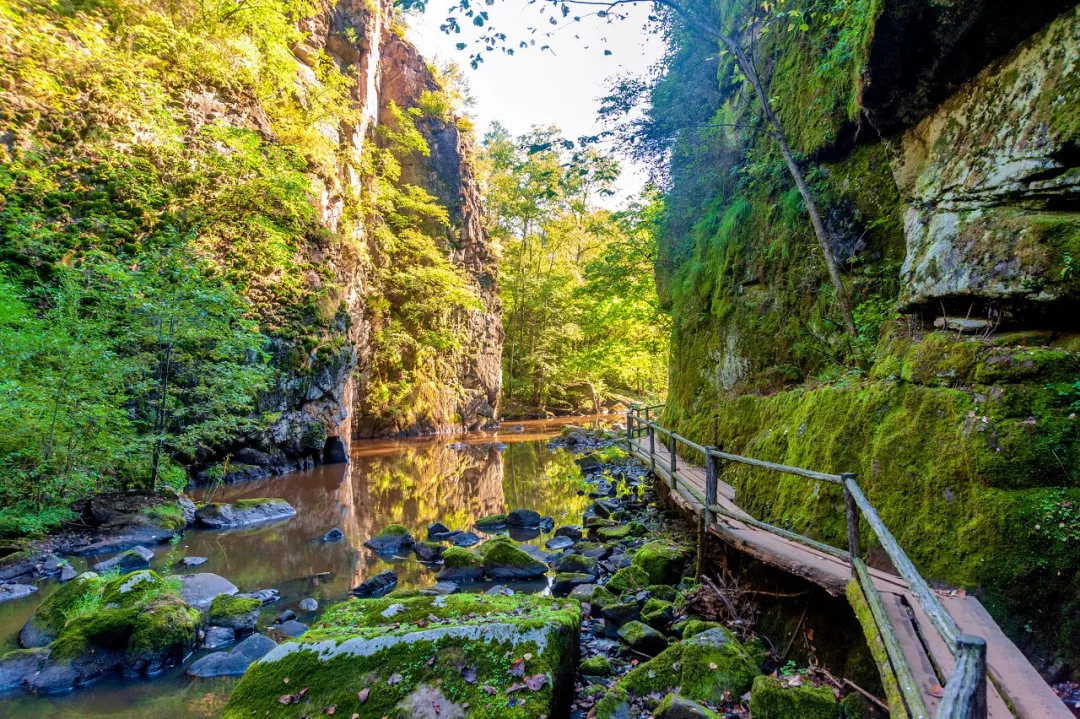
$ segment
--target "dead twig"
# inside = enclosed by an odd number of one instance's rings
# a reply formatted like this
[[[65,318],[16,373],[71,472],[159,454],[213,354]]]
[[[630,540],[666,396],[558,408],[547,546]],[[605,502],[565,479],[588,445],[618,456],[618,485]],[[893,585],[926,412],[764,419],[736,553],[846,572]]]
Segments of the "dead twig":
[[[796,638],[799,634],[809,607],[811,596],[808,595],[806,604],[804,605],[804,609],[797,625],[783,653],[779,658],[778,663],[782,665],[791,649]]]
[[[733,604],[728,598],[712,580],[707,577],[703,577],[703,581],[709,586],[724,603],[731,614],[734,621],[741,623],[742,621],[738,611],[735,608]]]

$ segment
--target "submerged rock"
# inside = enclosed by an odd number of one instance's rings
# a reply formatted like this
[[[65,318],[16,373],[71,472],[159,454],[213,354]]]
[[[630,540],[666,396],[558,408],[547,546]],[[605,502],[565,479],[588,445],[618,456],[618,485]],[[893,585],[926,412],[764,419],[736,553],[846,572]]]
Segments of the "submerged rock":
[[[340,678],[365,676],[364,690],[370,711],[360,716],[430,716],[417,710],[423,703],[440,702],[440,718],[463,715],[463,706],[491,707],[494,696],[501,697],[497,715],[504,719],[535,719],[540,716],[566,716],[573,685],[580,611],[576,602],[526,595],[512,597],[460,594],[451,596],[351,601],[332,607],[322,621],[300,641],[284,643],[250,667],[231,694],[222,719],[248,719],[254,712],[260,714],[294,689],[284,678],[304,676],[305,706],[358,709],[357,686]],[[509,656],[517,670],[509,673],[504,663],[490,658]],[[393,603],[401,608],[389,618],[384,615]]]
[[[178,563],[185,567],[191,568],[199,566],[207,562],[209,560],[205,557],[191,556],[193,557],[185,557]]]
[[[33,585],[21,584],[0,584],[0,603],[23,598],[37,591],[37,587]]]
[[[351,590],[350,594],[359,597],[378,597],[390,591],[396,586],[398,579],[396,572],[393,570],[386,570],[366,580]]]
[[[224,503],[211,503],[198,508],[195,515],[197,525],[214,529],[228,529],[287,519],[295,516],[296,510],[285,500],[278,498],[259,498],[255,499],[242,499],[230,504]]]
[[[571,547],[575,544],[575,540],[566,536],[554,536],[545,543],[546,548],[553,551],[557,551]]]
[[[341,529],[335,527],[324,534],[319,540],[323,542],[330,543],[339,541],[343,539],[345,535]]]
[[[319,605],[316,599],[308,597],[302,600],[299,604],[299,608],[303,611],[312,612],[317,611]]]
[[[449,540],[454,546],[461,547],[471,547],[481,542],[481,538],[473,532],[457,532],[452,534],[451,538]]]
[[[391,524],[376,536],[371,538],[364,543],[365,546],[380,554],[388,554],[403,553],[413,548],[415,540],[406,528],[399,524]]]
[[[131,549],[124,551],[112,558],[98,563],[93,566],[94,572],[104,572],[116,569],[123,573],[144,569],[149,569],[151,560],[154,556],[154,551],[142,546],[136,546]]]

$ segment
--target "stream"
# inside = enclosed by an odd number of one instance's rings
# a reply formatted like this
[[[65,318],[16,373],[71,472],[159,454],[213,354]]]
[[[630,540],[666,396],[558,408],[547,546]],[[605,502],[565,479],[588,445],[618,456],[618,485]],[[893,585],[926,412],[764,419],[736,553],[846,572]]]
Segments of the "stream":
[[[438,520],[452,528],[468,529],[480,517],[525,507],[554,518],[556,526],[577,523],[592,500],[578,494],[584,486],[572,453],[546,446],[562,425],[592,423],[592,418],[565,418],[557,420],[506,423],[505,428],[524,426],[524,431],[484,432],[452,437],[354,441],[350,464],[327,466],[265,479],[194,491],[196,503],[279,496],[296,508],[298,515],[284,522],[234,531],[190,530],[175,544],[157,546],[152,568],[164,574],[210,572],[226,577],[244,592],[273,587],[281,592],[282,600],[263,608],[260,627],[288,608],[294,610],[301,621],[309,625],[326,606],[347,599],[348,591],[366,578],[392,566],[398,571],[400,589],[432,586],[437,569],[411,559],[390,564],[361,545],[393,522],[403,524],[418,538],[426,538],[426,526]],[[205,680],[187,677],[180,666],[148,680],[107,679],[64,695],[47,697],[11,696],[0,698],[0,716],[7,717],[213,717],[219,713],[238,678]],[[0,604],[0,653],[17,648],[17,632],[56,584],[46,581],[31,597]],[[205,556],[209,561],[192,570],[175,567],[183,556]],[[335,526],[343,531],[345,540],[333,543],[313,541]],[[547,592],[547,581],[509,585],[518,591]],[[311,597],[320,603],[317,612],[300,611],[300,600]],[[549,536],[514,535],[515,539],[541,545]],[[69,558],[77,572],[88,569],[87,559]],[[485,591],[491,584],[470,585],[468,591]],[[450,442],[465,442],[466,449],[450,449]],[[205,653],[197,651],[183,666]]]

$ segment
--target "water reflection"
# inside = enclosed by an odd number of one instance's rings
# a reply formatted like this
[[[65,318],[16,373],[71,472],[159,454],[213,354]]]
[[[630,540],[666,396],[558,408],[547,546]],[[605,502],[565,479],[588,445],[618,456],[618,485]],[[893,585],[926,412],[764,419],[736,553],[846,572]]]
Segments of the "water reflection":
[[[578,523],[589,500],[577,493],[583,488],[572,454],[546,449],[547,440],[565,423],[572,420],[521,423],[526,431],[395,441],[365,441],[354,444],[351,464],[327,467],[195,493],[197,501],[233,501],[240,498],[281,497],[297,508],[297,515],[284,523],[229,532],[190,530],[178,544],[159,548],[152,566],[160,572],[212,572],[228,578],[244,592],[276,587],[284,599],[264,609],[264,623],[286,608],[297,610],[301,620],[310,624],[316,615],[298,611],[298,601],[311,596],[322,606],[347,598],[348,590],[366,578],[393,565],[402,588],[431,586],[437,568],[421,564],[413,556],[391,563],[363,547],[363,542],[392,523],[405,524],[418,539],[426,539],[426,526],[438,520],[453,529],[471,529],[476,518],[521,507],[552,516],[557,524]],[[177,668],[163,677],[143,682],[107,681],[65,697],[0,699],[0,716],[35,717],[115,716],[216,717],[233,681],[192,682]],[[38,596],[0,606],[0,638],[10,649],[21,625],[51,588],[44,585]],[[175,564],[184,556],[205,556],[209,561],[195,569],[179,570]],[[333,526],[342,529],[346,538],[334,544],[316,541]],[[514,587],[526,591],[545,591],[546,581]],[[550,534],[528,540],[541,546]],[[463,442],[465,449],[450,449],[451,442]]]

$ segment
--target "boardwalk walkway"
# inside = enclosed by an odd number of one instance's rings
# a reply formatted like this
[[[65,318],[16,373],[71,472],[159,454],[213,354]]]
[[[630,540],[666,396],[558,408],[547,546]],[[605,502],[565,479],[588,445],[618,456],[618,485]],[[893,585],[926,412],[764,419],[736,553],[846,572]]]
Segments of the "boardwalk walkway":
[[[1007,719],[1014,716],[1030,719],[1067,719],[1073,716],[1011,640],[1007,638],[975,597],[939,596],[941,602],[963,632],[981,637],[987,640],[986,663],[990,681],[987,685],[987,716],[993,719]],[[937,715],[943,681],[953,672],[954,658],[902,577],[870,568],[870,574],[881,598],[911,672],[931,716]],[[729,517],[717,514],[709,531],[733,547],[761,561],[811,581],[835,595],[843,594],[852,576],[851,564],[847,560]],[[687,508],[701,515],[706,487],[706,473],[704,469],[679,458],[675,465],[678,479],[673,497]],[[631,440],[631,453],[647,464],[654,464],[656,474],[670,484],[671,457],[662,442],[654,441],[654,452],[650,457],[648,436]],[[728,485],[718,481],[717,505],[737,516],[750,517],[735,504],[735,490]],[[683,485],[696,488],[696,494]],[[892,717],[908,715],[894,712]],[[941,670],[940,678],[935,665]]]

